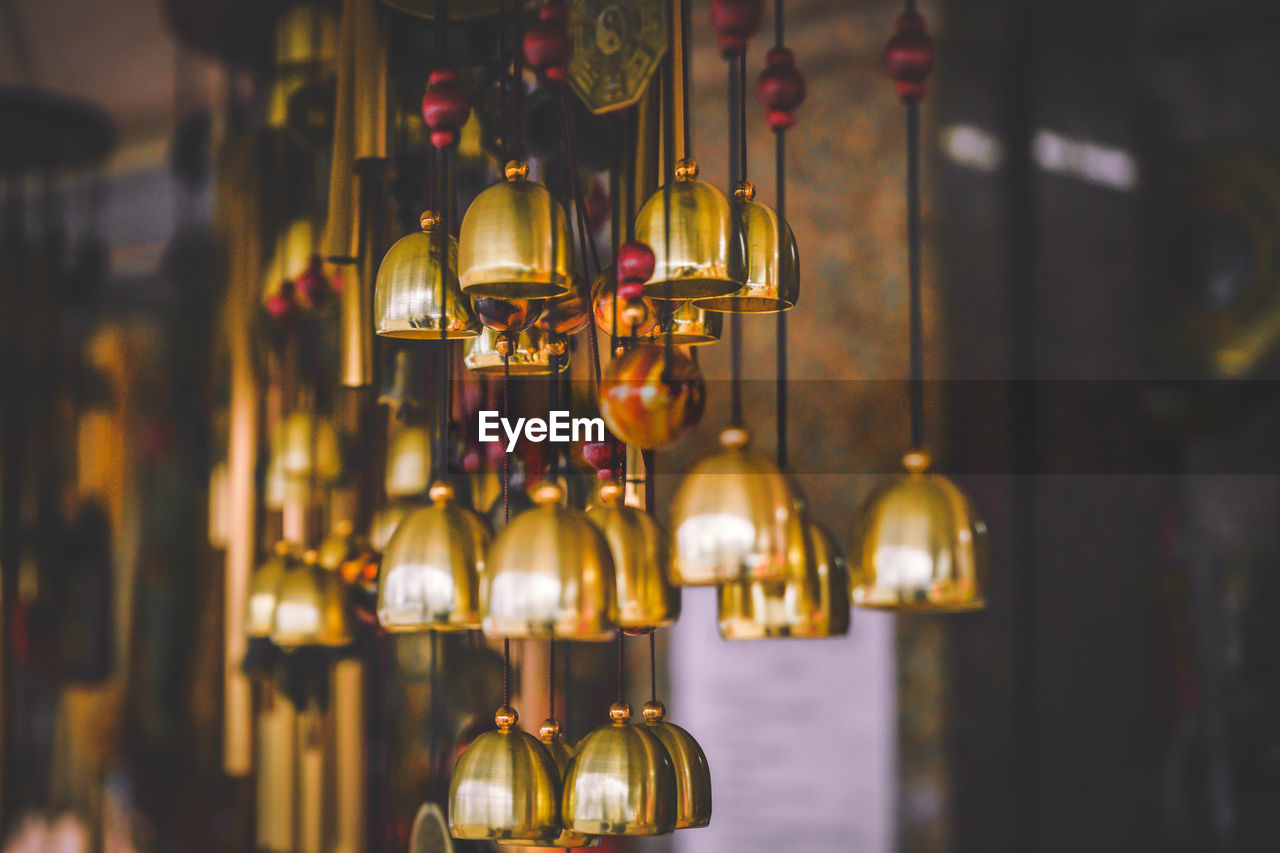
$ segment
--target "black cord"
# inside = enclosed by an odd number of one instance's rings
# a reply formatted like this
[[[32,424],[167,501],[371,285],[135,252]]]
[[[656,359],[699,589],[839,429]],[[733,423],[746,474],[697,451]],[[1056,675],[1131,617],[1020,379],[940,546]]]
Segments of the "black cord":
[[[731,57],[728,63],[729,115],[729,164],[731,181],[735,183],[745,177],[745,168],[742,161],[746,148],[737,137],[745,135],[740,115],[744,110],[744,99],[741,92],[743,78],[735,64],[735,59]],[[743,421],[743,407],[741,387],[742,353],[742,328],[741,313],[731,312],[729,316],[730,331],[731,399],[730,425],[741,426]],[[734,240],[738,239],[741,219],[736,208],[738,204],[735,200],[732,204],[734,208],[731,224]]]
[[[507,32],[508,23],[507,19],[506,0],[498,0],[499,59],[500,69],[499,77],[500,91],[500,118],[503,138],[504,159],[512,159],[514,152],[514,129],[508,82],[508,68],[510,60]]]
[[[616,633],[617,678],[617,701],[620,705],[624,700],[624,661],[623,632],[619,629]]]
[[[549,642],[548,647],[548,684],[549,706],[548,718],[554,720],[556,716],[556,671],[555,667],[556,653],[556,642],[553,637]]]
[[[788,461],[788,438],[787,425],[788,403],[788,351],[787,312],[781,309],[777,314],[775,349],[776,359],[776,457],[779,466],[785,468]],[[777,244],[781,251],[784,245],[783,239],[786,227],[785,212],[785,131],[780,130],[775,132],[775,159],[776,197],[779,237]],[[781,8],[781,0],[777,0],[777,6]]]
[[[909,309],[910,389],[910,434],[912,448],[923,448],[924,437],[923,323],[922,310],[920,192],[919,120],[919,104],[913,99],[906,101],[907,137],[907,178]]]
[[[439,219],[433,238],[438,241],[439,329],[439,398],[440,410],[438,421],[437,479],[443,480],[447,476],[448,462],[450,403],[450,353],[447,335],[446,292],[445,274],[448,258],[449,221],[447,212],[449,205],[447,198],[447,150],[439,147],[436,151],[437,163],[437,182],[440,188],[439,198],[442,210],[437,212]],[[440,13],[445,0],[438,0],[437,12]],[[438,26],[443,27],[438,18]]]

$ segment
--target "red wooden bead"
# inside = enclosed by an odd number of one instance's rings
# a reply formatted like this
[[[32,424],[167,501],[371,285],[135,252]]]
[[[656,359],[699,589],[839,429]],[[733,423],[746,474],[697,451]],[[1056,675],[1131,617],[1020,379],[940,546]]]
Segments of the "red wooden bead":
[[[422,113],[424,121],[431,130],[431,142],[437,147],[445,147],[456,142],[459,130],[466,121],[470,112],[469,95],[456,75],[451,69],[440,69],[432,72],[428,81],[428,87],[422,101]]]
[[[937,63],[934,43],[926,29],[925,19],[916,11],[900,13],[895,25],[895,33],[886,46],[884,57],[885,67],[894,81],[898,96],[904,100],[919,100],[926,94],[928,78]]]
[[[616,267],[618,281],[623,284],[633,283],[642,285],[650,279],[654,272],[656,260],[652,249],[646,244],[632,240],[622,245],[619,249]]]
[[[644,289],[643,284],[636,282],[627,282],[619,285],[618,290],[618,297],[621,301],[626,302],[640,299],[643,295]]]
[[[294,286],[291,280],[283,280],[278,287],[264,302],[264,307],[267,313],[272,319],[283,322],[291,318],[299,307],[294,297]]]
[[[556,1],[542,7],[538,14],[539,20],[527,28],[523,41],[523,48],[526,61],[542,78],[552,82],[561,83],[567,79],[567,66],[571,50],[571,45],[566,22],[567,15],[565,7]]]
[[[620,461],[622,457],[622,450],[616,440],[611,439],[604,441],[583,443],[583,455],[588,464],[600,471],[611,472],[616,461]]]
[[[762,13],[762,3],[758,0],[712,0],[710,11],[711,23],[717,34],[717,45],[723,57],[741,55],[745,50],[747,41],[760,29]]]
[[[806,95],[806,83],[804,77],[795,66],[793,52],[785,48],[772,48],[766,57],[766,66],[759,76],[757,86],[757,97],[766,111],[766,119],[771,128],[776,131],[787,130],[795,124],[795,110],[803,103]]]
[[[294,279],[294,288],[297,300],[302,305],[309,308],[318,308],[325,302],[332,288],[328,279],[324,272],[322,258],[317,254],[312,254],[307,269]]]

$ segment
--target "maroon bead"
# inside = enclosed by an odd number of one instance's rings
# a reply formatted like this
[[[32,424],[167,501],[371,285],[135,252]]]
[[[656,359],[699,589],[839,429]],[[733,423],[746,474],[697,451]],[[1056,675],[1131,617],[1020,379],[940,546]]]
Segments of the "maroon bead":
[[[886,46],[884,57],[885,67],[894,81],[898,96],[904,100],[919,100],[926,95],[928,78],[937,63],[934,43],[926,29],[925,19],[917,11],[902,12],[895,23],[895,33]]]
[[[712,0],[710,11],[711,23],[717,34],[717,44],[722,56],[739,56],[745,51],[747,42],[760,28],[762,13],[762,3],[758,0]]]
[[[598,470],[612,472],[615,461],[621,459],[621,447],[613,440],[596,442],[586,442],[583,446],[583,455],[587,463]]]
[[[294,295],[294,286],[292,281],[286,280],[281,282],[278,288],[264,302],[265,310],[272,319],[283,322],[291,318],[298,308]]]
[[[623,284],[632,283],[643,285],[653,276],[656,260],[652,249],[646,244],[635,241],[624,243],[619,249],[616,267],[618,281]]]
[[[324,273],[322,258],[317,254],[313,254],[305,271],[294,279],[294,289],[298,302],[305,307],[312,308],[320,307],[326,300],[331,290],[330,282]]]
[[[803,103],[806,95],[806,80],[795,66],[793,53],[787,48],[772,48],[767,55],[765,68],[760,74],[757,85],[757,97],[766,111],[766,120],[774,131],[785,131],[795,124],[795,110]]]
[[[468,92],[451,69],[438,69],[430,74],[427,90],[422,99],[422,113],[424,121],[431,130],[431,142],[437,147],[445,147],[457,141],[458,132],[469,116],[470,106]]]
[[[523,41],[524,56],[529,66],[537,72],[540,78],[557,83],[563,83],[567,78],[567,66],[572,48],[566,22],[567,15],[565,7],[556,1],[542,7],[538,14],[538,21],[527,28]]]
[[[629,303],[641,299],[644,292],[644,286],[637,282],[629,282],[618,285],[618,298],[625,303]]]

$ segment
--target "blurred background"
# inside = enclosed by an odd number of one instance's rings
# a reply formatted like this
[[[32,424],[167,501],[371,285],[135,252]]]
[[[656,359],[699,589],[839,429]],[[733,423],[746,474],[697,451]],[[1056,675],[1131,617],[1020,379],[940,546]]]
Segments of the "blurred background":
[[[923,111],[926,363],[931,444],[986,517],[994,552],[987,610],[948,618],[855,612],[848,637],[729,645],[716,634],[714,590],[687,589],[681,622],[658,637],[660,693],[708,753],[716,789],[712,826],[608,849],[690,851],[1260,851],[1280,848],[1280,638],[1269,615],[1280,553],[1280,387],[1275,383],[1280,332],[1280,8],[1257,0],[924,0],[940,61]],[[3,628],[3,850],[404,850],[418,805],[438,799],[453,745],[493,710],[501,680],[496,652],[460,639],[369,636],[351,659],[295,667],[286,686],[270,686],[225,634],[227,469],[238,358],[284,370],[246,338],[264,291],[235,302],[246,246],[225,239],[246,185],[280,244],[324,195],[340,4],[161,0],[0,0],[0,282]],[[903,118],[881,57],[901,5],[890,0],[789,0],[787,40],[809,84],[788,141],[788,216],[802,254],[803,298],[790,314],[791,464],[817,518],[843,539],[868,491],[895,467],[908,415]],[[392,42],[391,117],[388,237],[413,231],[426,196],[425,131],[415,113],[430,66],[433,27],[392,3],[380,10]],[[728,186],[724,69],[703,2],[692,3],[691,130],[707,181]],[[376,410],[387,441],[430,418],[423,378],[380,341],[376,399],[329,403],[352,424]],[[680,472],[711,447],[728,410],[726,346],[702,348],[710,399],[701,428],[657,460],[658,507],[668,501]],[[611,698],[611,646],[575,645],[566,726],[576,738],[598,723]],[[774,325],[750,317],[745,324],[747,411],[760,413],[761,446],[771,447]],[[229,757],[227,710],[252,696],[260,771]],[[458,191],[468,198],[498,175],[478,130],[459,148]],[[752,97],[748,157],[763,198],[773,195],[773,140]],[[590,181],[603,193],[608,137],[586,117],[575,128]],[[538,649],[516,649],[521,702],[546,702]],[[482,20],[459,26],[452,43],[463,58],[492,54],[495,28]],[[640,699],[648,643],[628,642],[626,669]],[[285,522],[267,507],[254,560]],[[771,37],[768,16],[747,60],[754,74]],[[307,809],[322,814],[320,835],[294,831]],[[263,436],[286,404],[266,394]],[[577,348],[571,370],[585,382],[588,362]],[[493,497],[492,471],[474,496]]]

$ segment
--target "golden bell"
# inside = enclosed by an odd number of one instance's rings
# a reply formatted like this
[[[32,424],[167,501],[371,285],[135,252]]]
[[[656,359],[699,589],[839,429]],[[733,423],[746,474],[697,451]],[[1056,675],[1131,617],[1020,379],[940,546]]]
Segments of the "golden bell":
[[[558,781],[562,779],[573,752],[562,736],[559,722],[554,719],[546,719],[539,728],[539,739],[551,757],[557,769]],[[564,848],[595,847],[599,845],[599,837],[564,829],[562,828],[558,835],[550,841],[527,839],[505,839],[498,842],[504,845],[522,845]]]
[[[457,278],[457,240],[448,235],[448,261],[442,277],[440,260],[442,251],[438,216],[429,210],[421,216],[422,231],[401,237],[388,251],[378,269],[375,290],[375,328],[378,334],[389,337],[441,340],[441,290],[444,298],[443,337],[447,339],[469,338],[478,334],[481,327],[468,298],[461,293]]]
[[[729,427],[720,434],[722,450],[698,461],[684,477],[671,504],[672,556],[672,582],[678,585],[710,585],[740,580],[783,581],[788,576],[787,547],[795,499],[783,474],[769,457],[749,449],[750,435],[743,427]]]
[[[587,516],[603,533],[611,551],[617,584],[618,626],[627,632],[642,632],[674,624],[681,610],[681,593],[668,579],[665,535],[656,521],[646,512],[621,502],[622,486],[607,480],[599,489],[599,504],[588,510]]]
[[[901,612],[960,612],[984,608],[984,590],[987,571],[986,527],[965,494],[948,477],[927,473],[929,459],[926,453],[912,450],[902,459],[908,473],[881,486],[871,494],[860,518],[853,554],[858,561],[852,568],[851,603],[860,607]]]
[[[560,349],[559,368],[561,372],[568,368],[569,358],[568,349],[535,326],[517,334],[514,340],[486,328],[470,341],[464,360],[465,367],[477,373],[502,375],[504,371],[503,358],[500,350],[503,345],[510,345],[509,367],[511,375],[534,375],[551,373],[551,356],[554,349]]]
[[[658,302],[660,318],[659,325],[652,333],[653,338],[665,341],[669,335],[672,345],[683,346],[703,345],[717,342],[721,336],[723,328],[723,314],[700,307],[698,302],[686,301],[678,306],[673,313],[662,315],[664,303]]]
[[[714,311],[745,313],[775,312],[793,307],[798,299],[800,283],[798,249],[790,227],[770,206],[754,201],[754,186],[744,180],[735,191],[734,213],[746,247],[746,285],[732,294],[698,300],[697,306]]]
[[[336,480],[341,470],[341,455],[338,435],[331,422],[305,411],[296,411],[289,415],[277,430],[272,448],[273,459],[272,463],[279,466],[279,471],[285,478],[297,480],[309,480],[313,477],[320,482],[327,483]]]
[[[614,306],[617,283],[615,279],[615,267],[609,267],[598,276],[593,283],[591,291],[591,299],[597,328],[606,335],[616,334],[621,338],[637,337],[642,338],[651,337],[657,332],[659,311],[655,300],[647,297],[642,298],[641,303],[645,310],[639,314],[634,315],[620,311],[615,324],[614,315]],[[629,319],[633,316],[638,317],[638,322],[633,322]]]
[[[536,321],[538,328],[545,332],[565,336],[571,336],[585,329],[591,320],[592,309],[589,291],[583,276],[574,274],[570,291],[563,295],[547,299],[541,314]]]
[[[477,514],[454,502],[454,489],[446,483],[438,482],[430,490],[433,505],[419,508],[408,515],[392,535],[382,559],[378,582],[377,611],[379,623],[389,632],[474,629],[480,627],[479,589],[485,566],[485,552],[491,539],[487,523]]]
[[[481,587],[484,633],[500,637],[607,641],[614,638],[617,627],[617,605],[615,573],[608,542],[582,511],[562,505],[563,491],[556,483],[542,482],[532,494],[536,506],[518,515],[495,537]]]
[[[724,639],[733,640],[792,637],[797,638],[822,638],[846,635],[850,626],[850,614],[846,593],[849,588],[849,575],[844,557],[835,541],[821,526],[797,512],[793,517],[787,550],[788,578],[780,583],[742,582],[725,584],[717,589],[720,632]]]
[[[528,164],[513,160],[505,166],[506,180],[490,187],[477,196],[464,215],[459,235],[458,270],[462,290],[470,296],[528,299],[562,295],[570,289],[572,282],[572,243],[567,217],[560,203],[539,183],[527,180]]]
[[[660,299],[696,299],[725,295],[741,290],[746,280],[743,237],[732,227],[730,201],[718,188],[697,179],[697,163],[683,159],[677,166],[675,180],[654,193],[641,208],[635,223],[635,239],[650,246],[656,261],[653,275],[645,287],[645,295]],[[670,193],[668,229],[664,196]]]
[[[615,703],[610,710],[611,723],[589,733],[579,745],[566,770],[563,785],[562,815],[565,828],[596,835],[664,835],[676,829],[677,783],[672,760],[661,740],[644,726],[629,726],[631,711],[627,703]]]
[[[327,570],[319,566],[317,551],[306,551],[303,562],[286,573],[280,584],[272,616],[271,641],[286,650],[308,646],[337,647],[348,645],[352,640],[352,616],[345,588],[337,572]]]
[[[282,541],[276,544],[272,556],[262,563],[251,577],[248,591],[245,624],[246,635],[252,639],[270,638],[273,615],[281,582],[292,567],[293,561],[290,543]]]
[[[676,829],[697,828],[709,825],[712,811],[712,792],[709,766],[704,752],[692,735],[681,727],[665,720],[665,706],[656,700],[645,704],[642,709],[646,730],[652,733],[662,742],[672,761],[676,784]]]
[[[391,537],[398,526],[409,513],[417,506],[413,502],[398,500],[390,503],[378,510],[370,521],[368,540],[371,549],[376,553],[383,553]]]
[[[497,730],[483,733],[469,745],[457,761],[450,782],[448,815],[450,831],[455,838],[479,840],[523,839],[546,843],[561,832],[559,774],[549,753],[537,739],[515,727],[519,717],[513,709],[504,706],[496,713]]]
[[[419,495],[427,489],[429,472],[432,464],[431,438],[427,429],[420,425],[411,425],[400,430],[392,440],[387,452],[385,483],[385,492],[390,499]]]

